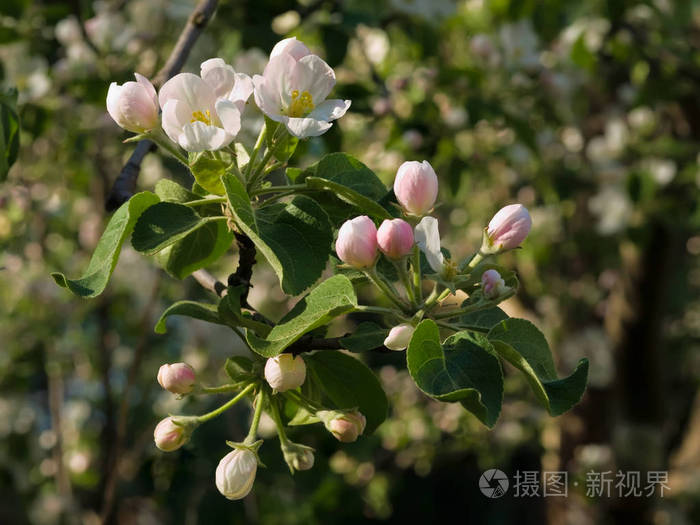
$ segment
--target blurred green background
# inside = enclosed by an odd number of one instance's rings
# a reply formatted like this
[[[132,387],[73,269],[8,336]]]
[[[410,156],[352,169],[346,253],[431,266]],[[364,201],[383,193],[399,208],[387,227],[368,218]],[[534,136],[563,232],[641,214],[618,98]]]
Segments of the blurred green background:
[[[3,0],[0,10],[0,84],[18,88],[22,125],[20,158],[0,188],[0,524],[138,523],[229,524],[423,523],[700,524],[700,297],[700,210],[700,2],[685,0],[628,1],[494,0],[224,1],[184,67],[197,73],[201,60],[218,55],[246,74],[260,73],[276,40],[297,35],[337,70],[337,96],[353,99],[350,112],[325,135],[301,144],[294,161],[305,166],[326,152],[342,150],[358,156],[389,185],[401,161],[429,159],[441,180],[439,216],[444,243],[459,258],[479,247],[481,229],[498,207],[518,200],[531,210],[534,226],[524,248],[503,258],[518,271],[522,287],[504,309],[531,320],[547,334],[561,373],[568,373],[582,355],[591,359],[590,385],[582,402],[569,413],[553,420],[537,404],[521,376],[506,368],[506,396],[500,421],[491,433],[458,406],[432,402],[415,389],[399,353],[366,356],[392,399],[390,417],[373,436],[342,446],[321,428],[303,427],[291,436],[318,449],[315,469],[290,477],[273,436],[261,451],[264,463],[250,498],[232,503],[217,494],[213,477],[217,462],[228,450],[223,440],[243,438],[248,414],[243,406],[198,429],[188,447],[166,455],[152,445],[153,426],[168,412],[201,413],[222,401],[211,397],[177,401],[154,380],[160,363],[184,360],[193,365],[207,384],[223,382],[222,361],[244,348],[229,330],[180,317],[164,336],[153,334],[154,319],[174,300],[208,297],[191,278],[176,282],[126,244],[109,288],[98,300],[79,300],[54,284],[48,273],[58,270],[76,276],[84,268],[106,222],[105,197],[133,147],[120,142],[127,137],[108,117],[104,103],[109,82],[129,80],[134,70],[151,77],[163,63],[195,3],[190,0],[35,1]],[[499,468],[513,477],[517,471],[569,471],[568,498],[485,498],[476,485],[486,468]],[[662,497],[587,497],[586,473],[590,471],[668,471],[668,489]],[[272,270],[258,265],[249,301],[270,316],[277,317],[288,307]],[[150,190],[161,176],[187,182],[188,174],[172,161],[151,153],[144,162],[139,187]],[[213,271],[222,279],[237,266],[233,251]]]

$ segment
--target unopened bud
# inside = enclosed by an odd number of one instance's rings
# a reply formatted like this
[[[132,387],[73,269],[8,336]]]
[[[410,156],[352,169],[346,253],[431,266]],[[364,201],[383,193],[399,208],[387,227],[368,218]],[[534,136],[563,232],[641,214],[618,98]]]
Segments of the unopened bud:
[[[108,91],[106,103],[108,112],[115,122],[121,127],[132,132],[141,133],[151,130],[157,127],[159,123],[159,107],[157,95],[155,89],[149,80],[136,72],[135,76],[137,81],[129,81],[120,86],[116,83],[111,83]]]
[[[187,442],[190,434],[186,426],[177,424],[174,422],[172,417],[167,417],[159,422],[154,431],[154,440],[157,447],[162,451],[169,452],[176,450]]]
[[[437,198],[438,190],[438,180],[434,170],[428,161],[409,161],[403,163],[399,168],[394,183],[394,192],[398,201],[404,209],[411,215],[422,216],[429,212],[433,207]]]
[[[402,323],[392,328],[384,341],[384,345],[387,349],[398,351],[406,349],[412,337],[415,327],[408,323]]]
[[[338,237],[335,246],[338,257],[347,264],[355,268],[368,268],[374,265],[377,255],[377,230],[373,220],[366,216],[360,216],[353,219],[345,221],[339,230]]]
[[[363,434],[366,424],[366,417],[360,412],[355,410],[350,412],[332,411],[321,411],[317,413],[318,417],[323,421],[327,430],[332,433],[335,438],[342,442],[347,443],[356,441],[359,435]]]
[[[306,376],[306,366],[303,359],[300,355],[295,356],[285,353],[268,359],[265,366],[264,372],[265,378],[270,386],[275,390],[279,392],[283,392],[300,387],[304,383]]]
[[[380,250],[388,257],[392,259],[399,259],[411,253],[413,249],[414,241],[414,236],[412,227],[405,221],[399,218],[391,220],[384,220],[377,231],[377,243]]]
[[[532,222],[529,212],[522,204],[512,204],[504,207],[496,213],[489,223],[484,236],[484,241],[482,244],[481,252],[485,254],[493,254],[516,248],[522,243],[527,236],[531,228]]]
[[[222,458],[217,466],[215,479],[217,488],[222,495],[231,500],[236,500],[244,498],[251,491],[255,478],[258,465],[258,461],[255,453],[250,450],[244,448],[240,448],[232,451]]]
[[[314,454],[314,449],[310,447],[292,442],[288,442],[282,446],[283,455],[286,462],[292,471],[296,470],[301,471],[309,470],[313,467],[315,459]]]
[[[493,269],[491,269],[484,272],[481,279],[483,296],[488,299],[494,299],[508,292],[509,288],[506,285],[499,272]]]
[[[157,379],[160,385],[166,390],[175,394],[187,394],[192,391],[196,382],[196,375],[194,369],[189,365],[185,363],[175,363],[173,364],[165,364],[161,366],[158,372]]]

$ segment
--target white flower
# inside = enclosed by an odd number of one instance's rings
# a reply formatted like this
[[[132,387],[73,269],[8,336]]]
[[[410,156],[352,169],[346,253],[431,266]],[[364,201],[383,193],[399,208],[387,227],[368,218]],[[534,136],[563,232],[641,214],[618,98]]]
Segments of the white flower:
[[[305,56],[309,55],[311,53],[307,46],[302,42],[296,39],[296,37],[290,37],[292,38],[283,39],[274,46],[270,54],[270,59],[283,54],[290,54],[295,60],[299,60]]]
[[[325,100],[335,84],[335,75],[332,68],[318,56],[309,54],[297,60],[291,52],[284,50],[271,57],[262,75],[256,75],[253,79],[255,87],[254,94],[256,103],[266,116],[274,121],[284,123],[289,133],[299,138],[303,138],[321,135],[332,126],[331,122],[343,116],[352,103],[348,100]],[[297,49],[296,56],[300,54]]]
[[[238,74],[221,59],[212,59],[204,62],[201,67],[201,77],[190,73],[178,74],[163,85],[159,93],[159,102],[163,112],[162,126],[168,136],[186,150],[192,152],[221,149],[233,141],[241,128],[241,112],[252,90],[251,79],[245,75]]]
[[[384,346],[391,350],[400,351],[406,349],[412,337],[415,327],[408,323],[402,323],[392,328],[384,341]]]
[[[426,256],[428,262],[432,269],[437,273],[442,273],[445,264],[444,257],[440,248],[440,239],[437,219],[430,216],[425,216],[415,228],[415,240],[420,249]]]

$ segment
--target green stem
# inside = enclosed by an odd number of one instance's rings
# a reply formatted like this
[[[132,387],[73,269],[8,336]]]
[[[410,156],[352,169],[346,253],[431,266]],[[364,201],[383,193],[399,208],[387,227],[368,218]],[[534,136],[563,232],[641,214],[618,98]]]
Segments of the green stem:
[[[253,151],[250,156],[249,161],[246,167],[245,176],[246,181],[249,181],[258,153],[264,143],[267,130],[265,121],[263,124],[259,135],[256,141]]]
[[[406,258],[400,258],[402,259],[392,261],[397,269],[400,279],[406,290],[410,301],[414,308],[418,306],[418,303],[416,299],[415,290],[412,283],[408,272],[406,268]]]
[[[355,313],[356,312],[374,313],[381,314],[385,314],[392,315],[400,319],[406,319],[403,313],[391,308],[378,307],[374,306],[359,305],[354,308]]]
[[[245,388],[237,395],[226,403],[218,408],[206,414],[197,417],[198,422],[201,423],[205,422],[219,415],[229,409],[244,397],[251,391],[255,388],[255,384],[251,383]]]
[[[283,423],[281,418],[278,404],[278,400],[276,397],[272,397],[269,402],[270,410],[270,414],[272,418],[275,423],[277,431],[280,441],[280,445],[284,445],[290,442],[286,434]]]
[[[322,406],[316,403],[302,394],[294,390],[291,390],[284,392],[283,396],[284,395],[290,398],[295,402],[300,405],[304,406],[310,412],[314,413],[322,409]]]
[[[399,298],[397,293],[378,275],[375,268],[371,268],[364,272],[373,284],[379,288],[391,301],[403,311],[406,307],[405,303]]]
[[[416,301],[419,303],[422,302],[422,279],[420,261],[420,250],[417,244],[414,248],[412,263],[413,277],[413,283],[415,294]]]
[[[239,383],[222,385],[215,387],[201,387],[198,393],[210,394],[225,393],[234,391],[239,390],[241,386]]]
[[[268,148],[265,154],[256,168],[253,174],[250,178],[249,187],[252,191],[262,178],[264,178],[265,173],[264,169],[269,161],[273,154],[273,150]]]
[[[491,256],[490,254],[484,254],[479,250],[464,268],[465,269],[473,270],[477,265]]]
[[[212,198],[205,198],[182,203],[187,206],[193,207],[205,205],[213,203],[221,203],[226,202],[226,197],[216,197]]]
[[[510,290],[509,292],[499,297],[495,300],[486,301],[482,300],[475,304],[454,310],[438,313],[432,316],[435,319],[444,319],[477,311],[494,306],[500,302],[512,296],[515,292],[514,290]]]
[[[255,403],[255,409],[249,432],[243,443],[249,445],[255,442],[256,440],[257,431],[262,413],[265,399],[265,390],[263,386],[260,391],[256,398]]]
[[[178,147],[167,136],[162,130],[155,130],[146,134],[147,138],[158,145],[161,149],[166,151],[184,165],[189,168],[189,161],[180,151]]]

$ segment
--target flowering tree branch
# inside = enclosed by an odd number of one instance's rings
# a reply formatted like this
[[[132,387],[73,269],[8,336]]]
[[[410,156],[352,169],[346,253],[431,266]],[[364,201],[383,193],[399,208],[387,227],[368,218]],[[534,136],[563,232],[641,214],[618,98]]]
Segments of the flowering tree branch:
[[[200,0],[190,16],[171,53],[164,65],[158,72],[153,80],[153,84],[158,87],[181,70],[189,55],[195,43],[212,17],[218,5],[218,0]],[[134,194],[141,164],[146,154],[155,149],[155,144],[148,140],[142,140],[137,145],[115,181],[106,201],[106,207],[108,211],[113,211],[126,201]]]

